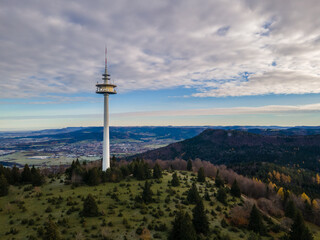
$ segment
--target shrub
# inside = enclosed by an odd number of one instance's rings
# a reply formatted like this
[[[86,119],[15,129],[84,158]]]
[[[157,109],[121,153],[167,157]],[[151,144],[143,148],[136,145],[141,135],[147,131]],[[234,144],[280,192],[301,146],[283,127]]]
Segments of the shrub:
[[[197,181],[200,182],[205,182],[205,177],[204,168],[202,167],[200,167],[199,171],[198,169],[198,174]]]
[[[8,194],[9,190],[9,185],[7,181],[7,180],[3,174],[1,174],[0,177],[0,196],[6,196]]]
[[[171,185],[175,187],[180,186],[180,182],[176,172],[174,172],[174,174],[172,176]]]
[[[82,215],[86,217],[94,217],[99,216],[99,214],[98,207],[94,198],[90,193],[85,200],[83,204],[83,208]]]
[[[227,204],[227,195],[225,190],[222,186],[221,189],[220,187],[217,193],[217,197],[216,195],[217,200],[224,204]]]

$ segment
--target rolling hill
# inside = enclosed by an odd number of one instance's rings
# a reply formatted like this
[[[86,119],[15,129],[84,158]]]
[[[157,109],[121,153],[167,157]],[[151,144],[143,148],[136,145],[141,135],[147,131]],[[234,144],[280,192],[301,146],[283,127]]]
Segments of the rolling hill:
[[[209,161],[215,164],[229,164],[251,162],[270,162],[284,165],[297,166],[317,171],[320,171],[320,135],[303,135],[279,134],[269,135],[257,134],[246,131],[215,129],[207,129],[200,134],[192,138],[168,145],[168,146],[146,152],[135,156],[142,157],[145,159],[157,160],[156,159],[168,160],[177,158],[181,158],[186,160],[198,158],[202,160]]]

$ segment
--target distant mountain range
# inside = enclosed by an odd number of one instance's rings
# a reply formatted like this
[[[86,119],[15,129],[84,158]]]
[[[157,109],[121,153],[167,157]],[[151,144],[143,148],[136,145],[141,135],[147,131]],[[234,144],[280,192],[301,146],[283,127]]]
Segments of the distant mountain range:
[[[146,159],[161,159],[170,160],[178,157],[186,160],[198,158],[218,164],[231,164],[245,162],[270,162],[284,165],[291,164],[318,171],[320,170],[320,127],[305,127],[305,126],[289,128],[273,126],[272,127],[242,126],[237,126],[215,127],[210,126],[188,127],[157,127],[148,126],[144,127],[110,127],[110,133],[111,143],[116,143],[127,144],[126,148],[133,149],[126,152],[133,154],[151,149],[157,148],[134,156],[140,156]],[[70,128],[23,132],[0,132],[0,150],[23,150],[34,149],[57,145],[63,143],[67,145],[82,141],[103,141],[103,127],[79,127],[77,128]],[[159,148],[158,147],[170,144],[165,147]]]
[[[110,139],[127,139],[142,140],[150,138],[155,138],[160,139],[169,138],[177,141],[185,139],[190,138],[197,135],[207,128],[205,127],[154,127],[110,127]],[[53,129],[37,131],[17,132],[0,132],[0,138],[45,138],[64,139],[70,142],[75,142],[85,140],[92,140],[103,141],[103,127],[78,127],[80,128],[75,128]]]
[[[320,127],[316,126],[312,127],[308,126],[288,127],[272,126],[191,126],[176,126],[178,127],[168,126],[161,127],[155,126],[147,126],[143,127],[110,127],[110,139],[122,139],[131,138],[138,139],[146,137],[173,138],[171,139],[180,140],[190,138],[197,135],[206,129],[238,130],[253,133],[265,135],[282,135],[286,136],[295,135],[311,135],[320,134]],[[67,127],[69,128],[55,129],[48,129],[36,131],[28,131],[0,132],[0,138],[20,138],[24,137],[31,138],[41,138],[45,137],[65,139],[65,138],[72,139],[75,141],[85,139],[90,140],[88,139],[102,140],[103,127]]]
[[[320,170],[320,141],[319,128],[291,128],[289,129],[248,129],[245,131],[217,129],[207,129],[200,134],[192,138],[171,144],[165,147],[145,152],[136,156],[154,160],[158,159],[167,160],[181,158],[186,160],[200,158],[198,159],[209,161],[216,164],[231,164],[245,162],[271,162],[286,165],[294,165],[318,171]]]

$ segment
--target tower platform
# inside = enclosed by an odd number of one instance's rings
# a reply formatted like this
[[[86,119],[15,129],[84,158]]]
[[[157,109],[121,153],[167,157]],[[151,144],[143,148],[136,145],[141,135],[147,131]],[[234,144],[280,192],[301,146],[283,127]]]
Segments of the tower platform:
[[[106,83],[98,83],[96,84],[97,90],[96,88],[96,93],[101,94],[115,94],[117,93],[115,88],[118,86],[112,84]]]

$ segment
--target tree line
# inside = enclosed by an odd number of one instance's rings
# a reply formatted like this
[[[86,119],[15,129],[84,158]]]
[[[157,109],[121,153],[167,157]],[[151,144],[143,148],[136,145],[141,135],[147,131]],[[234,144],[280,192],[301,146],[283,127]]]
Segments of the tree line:
[[[36,167],[32,166],[31,170],[27,163],[21,171],[15,164],[12,168],[6,167],[4,167],[1,163],[0,165],[0,196],[4,196],[8,194],[10,185],[16,185],[31,184],[34,186],[40,186],[45,183],[45,176],[41,173],[39,168],[34,168]]]

